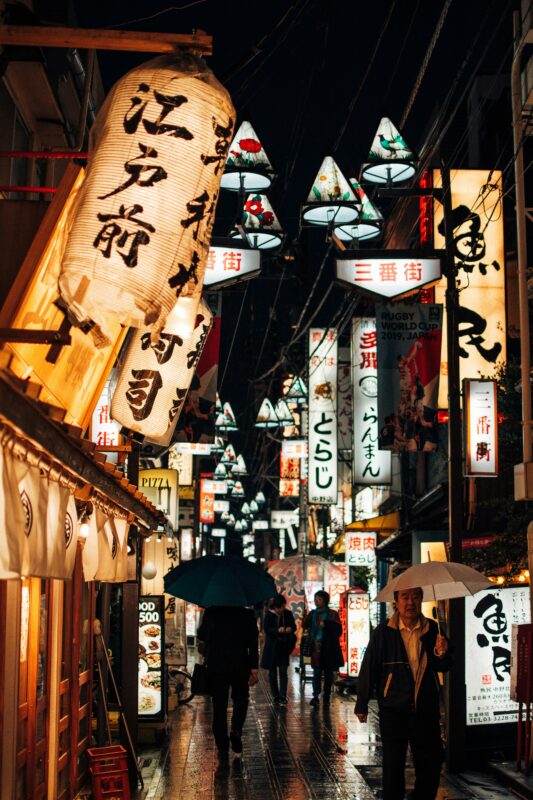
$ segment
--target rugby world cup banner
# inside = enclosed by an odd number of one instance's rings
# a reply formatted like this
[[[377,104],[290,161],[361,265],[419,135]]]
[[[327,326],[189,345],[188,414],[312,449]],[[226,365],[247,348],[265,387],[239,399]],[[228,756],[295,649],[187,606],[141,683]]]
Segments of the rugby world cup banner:
[[[423,450],[427,451],[437,449],[437,409],[442,333],[442,305],[396,303],[376,305],[376,318],[378,383],[378,398],[379,448],[395,452]]]

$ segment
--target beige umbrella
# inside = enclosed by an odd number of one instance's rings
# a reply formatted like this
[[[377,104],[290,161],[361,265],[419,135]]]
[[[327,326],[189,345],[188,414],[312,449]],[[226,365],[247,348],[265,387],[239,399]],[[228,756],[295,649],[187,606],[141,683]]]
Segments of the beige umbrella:
[[[388,602],[394,602],[394,592],[402,590],[420,587],[423,591],[424,598],[426,602],[458,598],[473,595],[482,590],[493,586],[490,580],[476,570],[464,564],[453,562],[428,561],[411,567],[395,578],[375,596],[375,601]]]

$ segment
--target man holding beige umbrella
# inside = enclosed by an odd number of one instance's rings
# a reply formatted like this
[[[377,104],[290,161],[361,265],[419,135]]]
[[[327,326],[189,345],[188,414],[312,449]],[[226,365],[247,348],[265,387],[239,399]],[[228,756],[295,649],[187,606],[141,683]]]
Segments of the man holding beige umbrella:
[[[359,677],[355,712],[361,724],[367,721],[368,702],[374,689],[377,695],[383,751],[383,800],[403,800],[405,792],[405,763],[408,744],[411,749],[415,772],[415,786],[411,800],[434,800],[437,794],[444,755],[440,732],[440,685],[438,673],[448,672],[452,664],[450,644],[436,623],[424,617],[421,611],[422,600],[450,599],[474,594],[492,585],[486,577],[466,565],[450,562],[430,562],[411,567],[388,584],[376,597],[377,601],[395,601],[396,610],[391,619],[376,628],[366,650]]]

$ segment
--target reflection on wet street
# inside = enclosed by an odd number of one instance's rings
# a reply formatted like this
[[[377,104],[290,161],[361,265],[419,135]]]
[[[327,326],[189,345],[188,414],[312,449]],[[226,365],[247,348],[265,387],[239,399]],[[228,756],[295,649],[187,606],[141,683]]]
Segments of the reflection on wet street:
[[[330,706],[314,708],[309,705],[312,694],[310,681],[302,683],[294,668],[298,662],[294,660],[290,669],[289,706],[275,705],[272,701],[266,671],[260,671],[260,682],[251,692],[251,701],[243,736],[244,753],[241,759],[232,755],[226,762],[220,762],[211,733],[211,709],[209,698],[198,697],[172,714],[170,740],[161,760],[141,757],[141,764],[146,766],[146,789],[135,796],[144,800],[349,800],[371,800],[381,797],[381,748],[376,707],[372,700],[368,724],[361,725],[354,716],[354,696],[335,693]],[[491,770],[478,771],[471,769],[450,776],[444,769],[437,800],[511,800],[517,796],[510,787],[503,786]],[[413,769],[409,761],[406,771],[406,790],[412,790],[414,779]],[[522,797],[533,797],[533,781],[530,782]]]
[[[349,696],[333,695],[330,707],[310,708],[311,682],[300,683],[299,675],[291,667],[291,682],[288,706],[277,706],[272,702],[266,673],[262,671],[259,684],[251,693],[251,701],[243,736],[244,751],[241,759],[231,756],[226,763],[220,763],[211,734],[211,712],[209,698],[195,698],[189,705],[179,708],[173,716],[171,741],[160,777],[146,797],[160,800],[264,800],[323,800],[327,798],[370,800],[375,796],[366,784],[357,768],[358,764],[369,766],[379,764],[380,751],[376,733],[369,733],[369,726],[358,725],[353,712],[354,702]]]

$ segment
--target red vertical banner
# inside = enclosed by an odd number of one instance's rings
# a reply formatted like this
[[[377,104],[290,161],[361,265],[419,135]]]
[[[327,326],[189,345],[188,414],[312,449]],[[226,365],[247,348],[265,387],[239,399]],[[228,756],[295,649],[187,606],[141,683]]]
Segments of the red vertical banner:
[[[209,443],[214,441],[215,425],[215,410],[220,343],[220,317],[215,317],[210,331],[204,346],[182,410],[176,426],[174,440],[181,442]]]
[[[200,482],[200,490],[199,501],[200,505],[199,512],[199,519],[201,523],[208,524],[213,524],[215,520],[214,504],[215,494],[205,491],[205,485],[206,481],[202,479]]]

